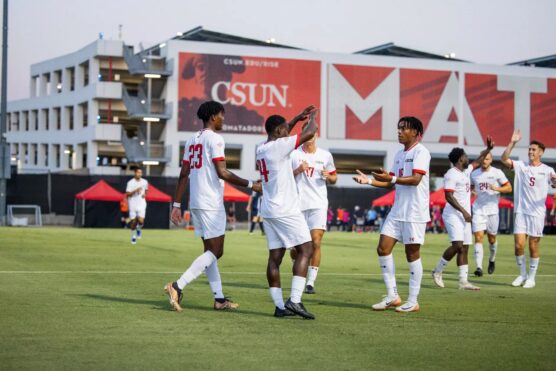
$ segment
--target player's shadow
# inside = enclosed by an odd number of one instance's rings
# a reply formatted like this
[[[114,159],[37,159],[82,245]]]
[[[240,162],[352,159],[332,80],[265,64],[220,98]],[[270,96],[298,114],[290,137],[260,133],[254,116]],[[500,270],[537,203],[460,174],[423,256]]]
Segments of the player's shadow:
[[[357,303],[353,303],[333,301],[329,300],[315,299],[308,298],[308,295],[304,295],[303,298],[303,302],[305,303],[309,303],[313,305],[318,305],[331,306],[341,308],[365,309],[367,309],[370,307],[368,305]]]
[[[225,284],[226,287],[234,287],[252,289],[258,289],[267,290],[268,286],[265,284],[261,284],[243,283],[239,283],[227,281]]]
[[[82,294],[77,296],[79,296],[91,299],[137,305],[147,305],[152,306],[152,309],[157,310],[169,311],[169,305],[167,300],[160,300],[138,299],[111,296],[96,294]],[[241,309],[230,311],[225,311],[231,314],[246,315],[254,315],[268,317],[272,315],[268,313]],[[216,311],[210,306],[204,306],[188,303],[184,306],[184,310],[195,310],[212,312]]]
[[[470,281],[471,279],[472,283],[480,287],[483,286],[512,286],[508,283],[505,283],[493,281],[488,281],[484,280],[479,277],[470,276]],[[455,276],[452,277],[448,276],[449,277],[444,276],[443,279],[444,281],[453,282],[457,289],[457,285],[459,281],[459,278]],[[433,282],[430,287],[436,288],[436,284],[435,286]]]

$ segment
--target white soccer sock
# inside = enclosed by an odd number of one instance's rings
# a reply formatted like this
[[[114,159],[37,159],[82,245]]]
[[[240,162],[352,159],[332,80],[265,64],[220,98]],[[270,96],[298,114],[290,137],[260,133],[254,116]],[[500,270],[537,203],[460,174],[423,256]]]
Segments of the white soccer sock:
[[[493,243],[495,244],[489,244],[489,249],[490,253],[489,260],[490,262],[494,262],[496,257],[497,247],[497,242]]]
[[[291,293],[290,298],[293,303],[299,303],[301,302],[301,298],[305,287],[306,279],[305,277],[297,276],[293,276],[292,279]]]
[[[394,298],[398,296],[396,284],[395,271],[395,267],[393,258],[392,254],[385,256],[379,256],[379,262],[383,276],[384,281],[387,289],[387,294],[389,298]]]
[[[410,277],[409,278],[409,289],[408,302],[412,304],[417,304],[418,297],[420,290],[423,273],[423,268],[421,259],[420,258],[415,261],[407,263],[409,264]]]
[[[218,261],[216,260],[210,265],[206,268],[205,272],[207,276],[209,283],[215,299],[222,299],[224,298],[221,279],[218,267]]]
[[[314,286],[317,276],[319,267],[313,266],[309,266],[308,268],[307,281],[307,285],[309,285]]]
[[[530,258],[530,263],[529,270],[528,279],[532,281],[535,281],[535,278],[539,263],[539,259],[541,258]]]
[[[434,270],[434,272],[439,273],[441,273],[446,267],[449,263],[449,261],[448,261],[442,257],[441,257],[437,265]]]
[[[463,283],[464,282],[468,282],[468,266],[467,264],[465,265],[458,266],[459,276],[459,281]]]
[[[182,289],[188,284],[194,280],[210,265],[217,260],[216,256],[210,251],[207,251],[194,260],[190,267],[184,272],[180,278],[176,281],[179,288]]]
[[[516,261],[520,272],[520,276],[525,279],[527,276],[526,266],[525,255],[520,255],[522,256],[516,256]]]
[[[483,248],[483,244],[481,243],[475,243],[474,246],[474,252],[476,267],[482,269],[483,256],[484,256]]]
[[[285,309],[282,291],[282,289],[278,287],[270,287],[269,289],[271,297],[276,307],[280,309]]]

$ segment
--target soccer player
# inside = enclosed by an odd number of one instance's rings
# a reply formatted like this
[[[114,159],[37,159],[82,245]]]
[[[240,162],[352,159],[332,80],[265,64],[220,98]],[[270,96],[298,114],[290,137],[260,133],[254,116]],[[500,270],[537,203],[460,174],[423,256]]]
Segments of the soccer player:
[[[299,195],[300,208],[307,223],[310,230],[314,251],[308,268],[307,283],[304,293],[311,294],[315,293],[314,287],[317,276],[321,258],[321,241],[324,233],[327,227],[327,212],[328,208],[327,187],[327,183],[331,184],[335,184],[337,180],[336,170],[331,153],[321,148],[317,147],[316,141],[318,137],[318,132],[314,137],[306,142],[291,154],[292,165]],[[290,252],[292,259],[296,259],[296,250],[292,249]]]
[[[252,192],[247,205],[246,210],[251,216],[251,222],[249,232],[250,236],[252,234],[257,223],[259,225],[262,235],[264,235],[264,230],[263,219],[260,215],[260,208],[262,200],[262,194],[257,192]]]
[[[228,300],[224,295],[217,260],[222,257],[224,250],[224,238],[226,223],[226,215],[223,202],[224,180],[235,185],[246,187],[258,191],[262,190],[260,184],[239,177],[226,169],[226,163],[224,153],[225,145],[222,136],[215,132],[222,129],[224,118],[224,108],[219,102],[209,101],[200,105],[197,115],[204,123],[204,129],[198,132],[186,142],[182,167],[177,186],[171,216],[171,220],[177,225],[182,221],[181,210],[181,201],[189,180],[190,192],[190,200],[189,204],[195,228],[195,234],[203,239],[204,253],[200,255],[182,275],[178,280],[167,284],[164,289],[174,310],[181,311],[182,292],[186,286],[198,277],[201,273],[205,272],[214,296],[214,310],[236,309],[239,305]]]
[[[281,116],[275,115],[268,117],[265,123],[265,128],[269,139],[256,148],[256,159],[262,182],[263,194],[261,209],[261,213],[265,221],[265,229],[269,252],[267,268],[267,276],[270,294],[276,307],[274,316],[279,317],[296,314],[308,319],[315,319],[314,315],[306,310],[301,300],[306,281],[308,265],[313,253],[313,246],[310,231],[306,221],[301,213],[294,176],[292,170],[290,155],[297,147],[311,139],[315,135],[317,128],[315,120],[316,110],[313,106],[309,106],[289,123]],[[290,248],[294,248],[297,252],[297,257],[293,266],[293,273],[290,299],[284,304],[279,270],[285,251]],[[307,118],[310,115],[309,123],[299,135],[288,136],[296,123]]]
[[[142,168],[136,168],[135,170],[134,177],[127,182],[126,190],[126,194],[128,201],[130,224],[131,231],[132,233],[131,242],[134,246],[139,238],[140,240],[142,233],[142,229],[145,217],[147,204],[145,199],[148,189],[148,181],[142,178]]]
[[[511,160],[510,155],[515,145],[521,138],[520,130],[516,130],[513,134],[510,142],[502,155],[502,163],[508,168],[514,170],[515,174],[514,186],[515,190],[514,195],[515,212],[514,229],[515,252],[516,260],[520,273],[518,277],[512,282],[512,286],[517,287],[531,288],[535,287],[535,278],[539,263],[540,255],[540,240],[543,235],[544,222],[546,211],[545,202],[548,191],[548,185],[551,184],[552,188],[556,188],[556,174],[554,169],[540,162],[546,146],[540,142],[535,140],[531,141],[528,150],[529,162]],[[528,275],[525,261],[524,248],[527,236],[529,241],[530,262]]]
[[[473,170],[479,166],[493,147],[491,139],[488,135],[487,140],[487,148],[481,152],[479,158],[470,164],[468,157],[463,148],[454,147],[448,157],[453,167],[447,171],[444,177],[444,190],[447,203],[442,215],[450,240],[451,246],[446,249],[432,273],[433,280],[438,287],[445,288],[442,278],[442,272],[452,258],[457,254],[457,263],[459,274],[459,288],[463,290],[471,290],[476,291],[481,289],[468,281],[468,249],[472,241],[471,220],[471,191],[470,176]]]
[[[389,174],[382,169],[371,173],[374,179],[370,179],[357,169],[359,175],[352,177],[357,183],[390,189],[395,186],[396,192],[394,203],[381,229],[381,233],[377,249],[380,265],[387,291],[387,296],[379,303],[373,305],[371,309],[379,311],[395,307],[397,312],[412,312],[419,311],[418,296],[420,289],[423,271],[422,263],[420,257],[420,247],[424,242],[426,224],[430,221],[429,208],[429,168],[431,156],[429,152],[419,141],[423,133],[423,126],[421,121],[414,117],[401,117],[397,124],[398,141],[404,146],[396,154]],[[397,290],[394,263],[392,252],[395,245],[399,241],[404,244],[410,273],[409,282],[409,294],[407,302],[403,304]]]
[[[474,248],[476,267],[475,276],[480,277],[483,275],[482,265],[483,261],[483,240],[485,229],[489,243],[489,248],[490,254],[489,258],[488,273],[493,275],[495,268],[495,260],[497,248],[497,242],[496,237],[499,224],[499,204],[500,193],[512,193],[512,187],[504,173],[499,169],[491,166],[492,160],[492,154],[490,153],[485,156],[480,167],[471,173],[471,186],[477,197],[472,207],[472,230],[475,241]]]

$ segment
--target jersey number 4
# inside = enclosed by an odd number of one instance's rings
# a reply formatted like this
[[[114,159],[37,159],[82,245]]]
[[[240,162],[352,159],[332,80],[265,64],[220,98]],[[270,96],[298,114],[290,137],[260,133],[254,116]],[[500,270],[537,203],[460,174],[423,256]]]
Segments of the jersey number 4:
[[[203,145],[201,144],[197,144],[193,145],[193,144],[189,146],[189,158],[190,168],[200,169],[202,167],[202,163]]]
[[[268,176],[269,172],[267,169],[266,164],[264,159],[259,159],[261,160],[257,160],[257,164],[261,177],[264,181],[265,183],[268,182]]]

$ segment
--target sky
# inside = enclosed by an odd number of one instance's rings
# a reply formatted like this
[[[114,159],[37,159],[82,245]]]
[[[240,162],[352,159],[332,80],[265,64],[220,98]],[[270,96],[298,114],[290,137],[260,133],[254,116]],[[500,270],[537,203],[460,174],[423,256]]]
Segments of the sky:
[[[9,15],[8,101],[27,98],[29,94],[30,65],[76,51],[95,40],[101,31],[107,39],[118,39],[118,25],[123,25],[122,39],[128,44],[136,46],[141,42],[146,48],[172,37],[178,32],[202,26],[206,29],[262,40],[273,38],[279,43],[324,52],[349,53],[390,42],[406,47],[438,54],[456,53],[456,58],[487,64],[504,64],[526,59],[556,54],[556,0],[342,0],[196,0],[9,0]]]

